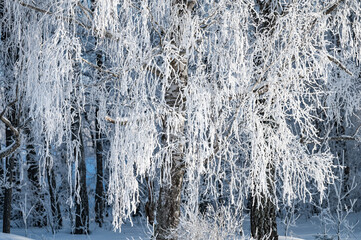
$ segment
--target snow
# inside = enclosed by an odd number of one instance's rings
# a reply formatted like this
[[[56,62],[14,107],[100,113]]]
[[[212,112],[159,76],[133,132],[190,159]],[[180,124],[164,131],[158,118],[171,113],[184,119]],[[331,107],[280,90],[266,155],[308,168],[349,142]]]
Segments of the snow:
[[[25,236],[25,229],[21,228],[11,228],[11,234],[9,238],[4,238],[0,234],[0,240],[41,240],[59,239],[60,240],[109,240],[107,239],[116,240],[131,240],[150,239],[150,230],[143,220],[136,219],[133,226],[129,223],[125,223],[122,227],[122,232],[114,232],[112,228],[111,223],[107,223],[104,228],[99,228],[96,224],[92,223],[90,225],[90,231],[91,231],[89,235],[77,235],[71,234],[71,231],[69,227],[69,222],[65,222],[66,227],[60,230],[55,234],[51,233],[50,229],[42,228],[29,228],[27,232],[27,238],[21,236]]]
[[[0,233],[0,240],[46,240],[50,239],[69,240],[105,240],[109,239],[120,240],[138,240],[142,239],[145,240],[150,239],[152,228],[145,223],[145,221],[139,218],[135,218],[133,226],[128,222],[123,225],[121,233],[112,231],[112,227],[109,221],[104,228],[99,228],[93,222],[90,226],[91,233],[88,235],[74,235],[70,233],[70,228],[66,227],[54,235],[50,231],[45,228],[29,228],[28,231],[27,238],[23,237],[26,231],[22,228],[12,228],[11,230],[12,234],[9,235]],[[279,236],[279,240],[314,240],[323,232],[323,228],[318,218],[314,216],[310,218],[301,217],[297,222],[297,226],[290,227],[289,236],[285,236],[284,227],[279,221],[278,223],[278,233],[283,236]],[[345,236],[341,239],[357,240],[361,239],[361,224],[358,224],[355,228],[353,233],[348,236]],[[361,219],[361,213],[352,213],[348,218],[351,223],[354,223]],[[245,231],[246,236],[249,236],[249,218],[246,218],[243,226]],[[337,239],[334,232],[330,226],[327,226],[327,233],[329,238]],[[65,226],[69,226],[69,222],[65,222]],[[200,239],[193,239],[196,240],[202,240]]]
[[[279,236],[279,240],[302,240],[304,239],[291,237],[284,236]]]
[[[25,237],[12,234],[0,233],[0,239],[3,240],[30,240],[32,239],[28,238]]]

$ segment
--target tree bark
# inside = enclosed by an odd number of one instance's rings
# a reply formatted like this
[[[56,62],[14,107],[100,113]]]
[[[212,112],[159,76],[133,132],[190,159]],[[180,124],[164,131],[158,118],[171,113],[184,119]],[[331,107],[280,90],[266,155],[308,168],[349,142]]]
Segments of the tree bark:
[[[173,134],[165,135],[163,139],[165,147],[168,140],[174,146],[171,153],[171,164],[170,168],[171,184],[163,182],[161,184],[156,215],[157,224],[155,230],[155,236],[157,240],[161,240],[170,239],[174,240],[178,238],[176,232],[179,222],[180,215],[181,195],[184,174],[186,169],[184,162],[184,149],[185,147],[181,141],[182,136],[184,136],[185,124],[185,104],[186,100],[184,96],[184,88],[186,87],[188,79],[188,60],[184,58],[184,50],[180,44],[183,32],[182,20],[178,20],[179,25],[173,26],[173,30],[170,41],[178,52],[178,59],[173,59],[170,63],[172,69],[174,73],[171,77],[170,81],[171,83],[165,94],[165,98],[166,104],[174,110],[178,117],[178,128],[173,130],[171,126],[167,126],[167,118],[164,122],[164,128],[170,129]],[[172,6],[173,10],[172,17],[179,18],[183,18],[186,14],[190,14],[194,6],[194,1],[174,0]]]
[[[78,162],[77,169],[78,173],[76,179],[76,189],[79,189],[79,194],[76,194],[75,199],[76,212],[75,221],[75,225],[74,234],[89,234],[89,208],[87,191],[86,178],[86,166],[84,150],[84,145],[81,128],[81,117],[78,109],[76,109],[76,114],[74,118],[74,121],[72,125],[72,141],[78,142],[79,146],[74,148],[74,156],[78,156]]]
[[[48,183],[49,188],[49,192],[51,204],[52,222],[53,234],[57,230],[59,230],[62,226],[63,225],[59,201],[57,192],[56,181],[55,177],[54,170],[49,164],[46,165],[48,165],[46,170]]]
[[[251,196],[251,204],[252,202],[251,211],[251,234],[254,239],[261,240],[267,239],[272,240],[278,240],[276,217],[276,208],[271,199],[274,197],[275,172],[270,159],[270,162],[267,167],[267,181],[268,193],[262,193],[261,196]],[[258,4],[260,11],[259,15],[255,16],[254,20],[257,26],[256,31],[260,34],[266,37],[270,37],[272,34],[272,27],[275,23],[277,14],[274,14],[272,5],[272,1],[262,1],[258,0],[256,3]],[[258,94],[258,98],[257,103],[259,107],[259,110],[258,114],[263,121],[262,123],[268,128],[274,129],[278,127],[272,123],[273,116],[266,116],[263,109],[266,104],[267,99],[263,97],[269,89],[267,85],[254,90],[255,94]],[[255,66],[260,66],[264,65],[264,60],[260,57],[255,60]],[[263,77],[267,79],[267,76]]]
[[[95,137],[96,159],[96,167],[97,165],[96,172],[97,172],[96,179],[95,205],[95,211],[96,215],[95,220],[99,227],[102,227],[103,222],[104,210],[104,197],[103,176],[103,146],[102,142],[103,134],[101,134],[98,121],[98,116],[99,108],[100,107],[96,106],[95,128]]]
[[[33,145],[31,144],[27,144],[26,146],[27,152],[26,159],[28,168],[27,173],[30,186],[32,186],[31,190],[31,194],[34,194],[34,201],[35,202],[31,203],[35,205],[35,211],[37,215],[33,222],[33,226],[39,227],[46,226],[47,222],[45,217],[44,219],[45,209],[42,202],[43,202],[44,198],[39,180],[39,168],[38,163],[36,160],[36,153]],[[30,136],[30,129],[26,129],[25,134],[27,135],[27,139],[28,143],[33,141],[32,140]]]
[[[12,195],[14,176],[14,166],[15,158],[12,156],[8,156],[6,159],[6,182],[4,192],[5,192],[4,196],[3,211],[3,233],[10,233],[11,223],[12,200]],[[6,145],[8,146],[12,144],[14,140],[12,139],[13,133],[11,129],[7,128],[6,129]],[[14,125],[15,117],[15,112],[12,108],[13,112],[9,113],[9,118],[13,123]]]
[[[145,178],[147,184],[148,192],[148,199],[145,205],[145,213],[148,221],[150,225],[153,225],[154,223],[155,217],[156,203],[154,199],[154,184],[152,180],[151,181],[147,175]]]
[[[102,227],[104,219],[104,212],[105,202],[103,181],[104,177],[103,172],[103,140],[104,135],[101,133],[98,120],[98,115],[99,109],[98,102],[97,100],[95,115],[95,139],[93,139],[96,155],[96,179],[95,202],[95,215],[96,213],[95,221],[99,227]],[[99,68],[103,68],[103,55],[99,50],[96,54],[96,63]],[[91,0],[91,11],[94,12],[96,7],[96,0]]]
[[[270,191],[269,196],[262,194],[260,198],[254,197],[253,196],[251,200],[252,202],[250,218],[251,224],[251,235],[254,239],[261,240],[278,240],[277,226],[276,219],[276,208],[274,204],[271,200],[273,196],[273,192],[274,176],[274,170],[269,164],[267,167],[268,171],[268,174],[270,177],[268,181],[268,190]]]

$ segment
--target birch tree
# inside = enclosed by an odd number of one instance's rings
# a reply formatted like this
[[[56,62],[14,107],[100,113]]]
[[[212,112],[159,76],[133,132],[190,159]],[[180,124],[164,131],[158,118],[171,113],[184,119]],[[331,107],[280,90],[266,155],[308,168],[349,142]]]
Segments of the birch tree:
[[[223,202],[224,218],[213,216],[218,221],[240,223],[242,219],[244,200],[251,196],[254,221],[251,234],[257,239],[277,238],[274,212],[281,201],[289,204],[297,198],[306,201],[312,200],[311,181],[322,196],[327,184],[333,180],[332,155],[329,150],[326,136],[321,140],[315,123],[318,117],[315,110],[327,108],[322,99],[333,94],[329,76],[332,68],[342,69],[347,79],[353,72],[348,63],[360,61],[360,2],[356,0],[298,1],[258,1],[200,0],[130,1],[102,0],[96,1],[94,11],[90,10],[87,1],[66,0],[56,1],[5,1],[5,19],[16,19],[12,25],[14,38],[12,43],[20,49],[16,72],[19,89],[34,121],[33,131],[42,133],[49,144],[56,146],[65,143],[69,149],[81,149],[72,140],[72,99],[76,98],[80,110],[97,96],[99,109],[97,116],[98,124],[111,143],[107,162],[109,169],[108,203],[113,206],[113,224],[115,229],[120,229],[123,221],[136,211],[139,194],[138,179],[144,177],[158,180],[160,187],[154,237],[161,239],[192,238],[194,233],[188,226],[200,226],[199,197],[203,190],[213,200],[219,199],[222,194],[227,193],[227,201]],[[104,63],[100,66],[87,50],[93,45],[97,38],[96,49],[104,53]],[[81,160],[71,150],[68,157],[69,175],[73,163]],[[103,72],[100,78],[87,77],[87,68]],[[329,35],[338,35],[342,44],[334,45],[329,40]],[[272,220],[261,228],[256,226],[263,217]],[[200,238],[213,238],[205,230]],[[202,180],[207,189],[199,188]],[[228,234],[235,234],[233,228]]]

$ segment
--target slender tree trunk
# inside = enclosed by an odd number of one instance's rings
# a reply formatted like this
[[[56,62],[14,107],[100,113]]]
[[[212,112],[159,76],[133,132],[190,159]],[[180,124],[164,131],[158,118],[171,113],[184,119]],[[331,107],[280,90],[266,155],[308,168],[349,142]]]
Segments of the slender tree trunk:
[[[154,199],[154,184],[152,180],[150,180],[148,176],[146,176],[146,180],[148,191],[148,199],[145,205],[145,213],[149,224],[153,225],[154,223],[155,217],[156,203]]]
[[[104,177],[103,172],[103,135],[100,130],[98,119],[98,114],[99,110],[98,101],[96,105],[95,128],[95,139],[93,139],[96,155],[96,167],[97,165],[96,174],[96,179],[95,202],[95,215],[96,213],[95,221],[99,227],[102,227],[104,215],[104,210],[105,202],[103,181]],[[103,67],[103,55],[99,50],[96,55],[96,62],[98,67]],[[95,8],[96,0],[91,0],[91,11],[94,12]]]
[[[76,146],[74,150],[74,155],[78,157],[78,165],[76,170],[78,171],[78,175],[76,179],[76,189],[79,189],[79,194],[76,194],[75,199],[76,199],[75,204],[76,209],[75,222],[75,227],[74,234],[89,234],[89,210],[87,190],[86,179],[86,166],[84,150],[84,144],[81,129],[81,123],[80,125],[81,117],[77,108],[76,111],[76,116],[74,117],[74,121],[72,125],[72,135],[73,141],[77,141],[79,145],[77,150]]]
[[[59,230],[62,226],[63,225],[59,201],[57,192],[56,181],[54,171],[54,169],[48,165],[46,170],[48,183],[49,188],[49,192],[51,204],[52,222],[53,233],[57,230]]]
[[[40,182],[39,175],[39,167],[38,163],[36,159],[36,153],[34,147],[32,143],[33,139],[31,138],[30,129],[25,129],[25,133],[27,137],[27,143],[26,147],[27,151],[26,159],[28,168],[27,173],[28,178],[30,186],[32,186],[31,190],[31,194],[34,194],[34,199],[32,203],[35,207],[36,216],[34,216],[33,226],[39,227],[46,226],[47,222],[45,217],[44,217],[46,213],[45,208],[43,204],[44,196]]]
[[[101,134],[98,121],[98,114],[99,108],[100,107],[96,106],[95,130],[95,137],[96,159],[96,167],[97,165],[96,172],[97,172],[96,179],[95,203],[95,212],[96,216],[95,220],[97,224],[98,222],[99,227],[102,227],[103,222],[104,210],[104,197],[103,176],[103,146],[102,142],[103,134]]]
[[[7,180],[5,190],[3,208],[3,233],[10,233],[11,212],[12,208],[11,209],[12,199],[12,191],[13,175],[14,161],[13,157],[8,157],[6,161],[7,176]]]
[[[4,192],[5,192],[4,196],[3,211],[3,233],[10,233],[11,223],[12,200],[12,195],[14,176],[14,166],[15,158],[12,156],[10,156],[6,158],[6,179]],[[13,134],[12,131],[8,128],[6,128],[6,145],[8,146],[12,144],[14,140],[12,138]],[[9,113],[9,117],[10,121],[14,124],[15,118],[15,113],[14,109],[12,109],[13,111]]]

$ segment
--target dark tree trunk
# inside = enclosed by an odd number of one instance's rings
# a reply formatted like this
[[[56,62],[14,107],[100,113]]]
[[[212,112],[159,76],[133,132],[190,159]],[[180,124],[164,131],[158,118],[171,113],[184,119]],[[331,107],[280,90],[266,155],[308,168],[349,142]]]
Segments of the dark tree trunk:
[[[253,204],[251,210],[251,234],[253,238],[259,240],[263,239],[272,240],[278,240],[276,217],[275,206],[270,200],[263,197],[263,199],[259,202],[258,202],[256,198],[254,199]],[[261,206],[257,207],[259,203],[260,205]]]
[[[95,203],[95,213],[96,215],[95,220],[99,227],[102,227],[103,222],[104,210],[104,197],[103,176],[103,146],[102,142],[103,134],[102,135],[99,128],[98,117],[98,113],[99,109],[97,105],[96,108],[95,129],[95,135],[96,167],[97,165],[96,172],[97,172],[96,179]]]
[[[278,240],[277,224],[276,219],[276,207],[272,201],[275,197],[274,187],[275,181],[275,172],[273,168],[270,163],[267,167],[267,173],[268,181],[267,179],[268,191],[268,195],[263,194],[257,197],[251,197],[251,211],[250,215],[251,231],[251,235],[254,239],[259,240]]]
[[[176,234],[172,231],[176,231],[179,223],[180,212],[181,196],[181,192],[182,186],[185,169],[184,165],[179,167],[172,167],[171,171],[171,185],[166,186],[162,186],[160,189],[156,216],[157,220],[156,233],[156,239],[160,240],[171,239],[169,240],[177,239]]]
[[[268,194],[264,193],[259,196],[251,196],[251,204],[252,202],[251,211],[251,234],[254,239],[261,240],[278,240],[276,217],[276,207],[272,201],[275,197],[274,193],[275,183],[275,172],[272,163],[272,158],[267,167],[267,176]],[[277,14],[274,13],[275,9],[271,1],[263,1],[257,0],[256,3],[258,6],[260,11],[258,15],[254,15],[254,21],[257,27],[255,30],[258,34],[262,35],[266,38],[271,36],[274,33],[272,28],[276,20]],[[259,107],[259,110],[258,114],[263,121],[264,126],[268,128],[274,129],[278,127],[277,125],[273,124],[273,116],[266,116],[264,112],[263,108],[267,103],[264,97],[268,90],[268,86],[266,85],[254,90],[254,92],[258,94],[258,98],[257,103]],[[255,57],[255,66],[261,66],[265,64],[263,59],[260,57]],[[256,78],[260,78],[259,77],[256,73]],[[266,79],[267,75],[263,77]]]
[[[146,177],[146,181],[148,190],[148,199],[145,205],[145,212],[148,222],[152,225],[154,224],[155,216],[156,204],[154,196],[154,185],[153,181],[148,178],[150,177]]]
[[[11,223],[12,200],[12,195],[14,176],[14,168],[15,158],[12,156],[8,156],[6,159],[6,179],[4,193],[3,214],[3,233],[10,233]],[[12,131],[8,128],[6,128],[6,144],[7,146],[11,145],[14,141],[12,137],[13,135]],[[15,117],[15,111],[12,111],[9,115],[9,119],[14,125]]]
[[[14,162],[14,158],[11,156],[9,156],[5,158],[6,175],[4,191],[4,200],[2,205],[3,209],[3,232],[6,233],[10,233],[11,211],[12,190],[13,178]],[[8,146],[13,142],[12,137],[12,131],[7,127],[5,132],[6,138],[6,146]],[[5,30],[6,26],[2,25],[4,26],[0,26],[2,31],[1,32],[1,41],[5,42],[7,40],[8,34]],[[0,0],[0,19],[2,19],[3,18],[5,9],[4,8],[4,0]],[[15,114],[11,113],[9,115],[9,120],[12,121],[15,119],[11,118]],[[8,50],[11,51],[11,49]]]
[[[254,197],[251,200],[252,202],[250,218],[251,224],[251,235],[254,239],[261,240],[278,240],[277,226],[276,219],[276,208],[274,204],[271,200],[274,196],[273,191],[274,175],[274,171],[272,167],[268,166],[269,173],[268,173],[271,177],[268,182],[269,196],[262,195],[260,198]]]
[[[81,123],[80,125],[81,117],[77,108],[76,110],[76,114],[74,118],[74,121],[72,125],[72,140],[78,142],[79,148],[74,148],[74,156],[78,156],[78,166],[76,166],[78,174],[75,180],[76,182],[76,188],[79,189],[79,194],[76,194],[75,199],[75,205],[76,209],[74,234],[89,234],[89,210],[87,190],[86,179],[86,166],[84,150],[84,146],[81,129]]]
[[[56,181],[55,177],[54,170],[51,166],[48,165],[46,171],[49,189],[49,192],[51,204],[52,224],[53,233],[55,233],[55,231],[60,229],[63,225],[60,207],[57,191]]]
[[[45,208],[43,204],[44,199],[44,195],[42,192],[42,188],[39,181],[39,167],[38,162],[36,159],[36,153],[34,147],[32,143],[33,140],[30,135],[30,131],[28,128],[24,131],[27,136],[27,143],[26,147],[27,151],[26,159],[28,168],[27,173],[28,178],[31,189],[31,193],[36,197],[32,198],[36,201],[31,203],[35,205],[35,214],[33,222],[33,226],[38,227],[46,226],[47,222],[45,217],[44,217],[46,213]]]
[[[96,106],[95,127],[95,139],[93,139],[94,144],[96,153],[96,162],[97,170],[95,197],[95,221],[99,227],[102,227],[104,215],[104,210],[105,204],[104,199],[104,190],[103,181],[104,177],[103,172],[103,135],[100,130],[99,126],[98,117],[99,108],[98,101]],[[103,55],[99,50],[96,55],[96,63],[98,67],[103,68]],[[91,0],[91,11],[94,12],[95,8],[96,0]]]

